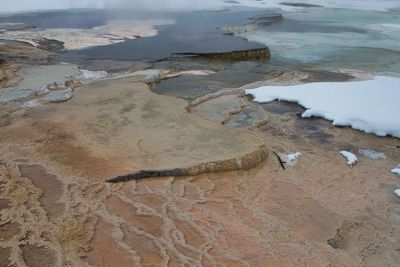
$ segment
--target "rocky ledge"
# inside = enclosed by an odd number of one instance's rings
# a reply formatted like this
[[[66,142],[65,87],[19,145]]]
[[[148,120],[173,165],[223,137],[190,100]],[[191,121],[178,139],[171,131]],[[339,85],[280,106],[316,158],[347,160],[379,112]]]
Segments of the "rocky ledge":
[[[228,62],[243,61],[256,61],[269,62],[271,55],[269,50],[266,46],[265,48],[261,48],[246,50],[241,50],[228,52],[214,53],[194,53],[196,54],[189,53],[181,54],[181,55],[193,57],[191,58],[196,59],[212,61]]]
[[[131,174],[123,176],[119,176],[115,178],[108,180],[109,183],[113,183],[124,182],[134,180],[139,180],[147,178],[160,177],[172,177],[191,176],[195,176],[203,174],[225,172],[229,171],[248,170],[254,168],[258,166],[267,159],[268,155],[268,150],[265,145],[261,145],[258,149],[251,153],[235,158],[223,160],[215,161],[208,162],[199,164],[192,167],[186,168],[179,168],[167,170],[153,170],[141,171]]]

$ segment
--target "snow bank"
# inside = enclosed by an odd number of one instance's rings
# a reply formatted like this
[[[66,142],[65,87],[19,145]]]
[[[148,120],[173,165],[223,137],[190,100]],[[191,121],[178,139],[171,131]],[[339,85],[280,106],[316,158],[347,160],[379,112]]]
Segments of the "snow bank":
[[[294,162],[298,160],[302,154],[298,152],[297,153],[289,154],[285,157],[287,157],[287,162],[289,163]]]
[[[397,167],[391,170],[391,172],[395,174],[400,175],[400,165],[397,166]]]
[[[340,154],[347,159],[347,163],[349,166],[353,166],[358,162],[358,158],[352,153],[347,151],[341,151]]]
[[[279,154],[279,155],[286,164],[286,165],[291,166],[293,166],[297,164],[298,160],[302,155],[300,152],[295,152],[297,153],[285,154]]]
[[[391,135],[400,138],[400,78],[395,78],[378,76],[372,80],[348,82],[316,83],[305,84],[293,86],[265,86],[254,89],[246,90],[246,94],[254,95],[256,102],[264,103],[276,100],[295,102],[308,109],[302,114],[302,118],[321,117],[331,121],[337,126],[350,126],[355,129],[381,136]]]
[[[105,71],[93,71],[81,69],[79,74],[77,76],[78,79],[81,79],[85,81],[95,81],[104,78],[108,76],[108,73]]]

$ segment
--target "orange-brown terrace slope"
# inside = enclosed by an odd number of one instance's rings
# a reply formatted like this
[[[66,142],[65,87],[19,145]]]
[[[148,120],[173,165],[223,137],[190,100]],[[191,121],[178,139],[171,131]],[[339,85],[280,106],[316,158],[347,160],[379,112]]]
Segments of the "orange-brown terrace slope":
[[[400,199],[393,196],[393,191],[399,184],[399,178],[389,173],[389,169],[399,162],[399,140],[391,138],[379,138],[345,128],[333,128],[321,120],[303,121],[292,115],[278,116],[263,110],[261,121],[253,130],[228,128],[234,119],[222,117],[227,128],[207,118],[186,111],[184,101],[151,93],[146,85],[125,80],[109,80],[79,88],[70,102],[48,105],[32,110],[15,112],[3,117],[0,130],[0,266],[255,266],[397,266],[400,261]],[[272,151],[283,153],[299,151],[304,154],[295,166],[283,169],[272,152],[258,168],[188,177],[155,178],[116,184],[104,183],[106,179],[142,169],[188,167],[198,163],[240,157],[258,149],[264,143]],[[359,148],[369,148],[385,152],[387,160],[377,160],[361,157],[358,165],[350,169],[338,152],[343,149],[357,152]],[[238,116],[254,107],[239,96],[228,96],[243,101],[240,113],[234,112],[228,116]]]

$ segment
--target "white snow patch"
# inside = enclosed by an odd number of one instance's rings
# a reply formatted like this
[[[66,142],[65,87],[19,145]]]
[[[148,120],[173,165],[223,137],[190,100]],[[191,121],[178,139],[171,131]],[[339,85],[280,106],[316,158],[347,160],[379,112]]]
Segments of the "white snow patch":
[[[360,148],[359,153],[371,159],[375,160],[382,159],[386,159],[386,157],[384,153],[379,152],[369,149],[361,149]]]
[[[400,165],[397,166],[397,167],[391,170],[391,172],[395,174],[400,175]]]
[[[28,101],[22,104],[23,107],[26,108],[34,108],[39,106],[40,104],[41,103],[37,100],[32,100]]]
[[[292,162],[296,161],[300,158],[302,154],[299,152],[295,152],[297,153],[289,154],[287,156],[287,160],[288,162]]]
[[[291,86],[264,86],[254,89],[246,90],[246,94],[254,95],[256,102],[264,103],[276,100],[295,102],[308,109],[302,114],[302,118],[321,117],[334,122],[332,123],[337,126],[350,126],[355,129],[381,136],[391,135],[396,137],[400,137],[400,122],[399,118],[400,110],[400,78],[378,76],[371,80],[347,82],[315,83],[306,84]]]
[[[358,158],[353,153],[346,151],[341,151],[340,154],[347,159],[347,163],[349,166],[353,166],[358,162]]]
[[[394,192],[395,195],[400,198],[400,189],[396,189]]]
[[[289,166],[293,166],[297,164],[298,160],[302,155],[300,152],[295,152],[297,153],[293,153],[285,155],[286,154],[280,155],[285,163]]]
[[[108,73],[105,71],[93,71],[81,69],[80,72],[77,77],[79,78],[77,79],[81,79],[85,81],[93,81],[98,80],[104,78],[108,76]]]

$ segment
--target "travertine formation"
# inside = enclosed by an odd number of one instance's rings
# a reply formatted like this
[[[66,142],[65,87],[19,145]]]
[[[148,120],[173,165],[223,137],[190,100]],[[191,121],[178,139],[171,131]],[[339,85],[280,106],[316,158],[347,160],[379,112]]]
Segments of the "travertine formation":
[[[255,104],[242,95],[243,88],[228,90],[201,98],[189,105],[186,101],[152,93],[145,82],[151,83],[147,78],[160,78],[148,71],[97,82],[75,88],[75,97],[67,102],[20,109],[2,106],[0,117],[0,266],[174,266],[397,266],[400,260],[399,247],[400,225],[399,221],[400,199],[392,193],[399,187],[399,177],[389,171],[400,162],[400,143],[396,138],[380,138],[346,128],[335,128],[322,119],[299,119],[297,115],[303,109],[293,104],[283,103]],[[271,73],[270,83],[298,83],[313,76],[303,72]],[[358,165],[350,169],[339,153],[343,149],[359,156]],[[288,154],[297,151],[303,153],[296,165],[292,166],[273,155]],[[135,172],[133,180],[115,184],[107,183],[107,179]],[[383,153],[385,157],[374,159],[359,153],[360,149]],[[167,171],[159,173],[139,172],[153,169]],[[159,175],[165,176],[139,180],[134,179]],[[43,58],[39,52],[30,58]]]
[[[266,139],[275,151],[303,151],[304,155],[296,166],[282,170],[277,160],[271,156],[265,165],[252,170],[176,178],[172,177],[135,181],[114,185],[86,179],[74,174],[63,163],[45,157],[28,146],[19,144],[16,135],[13,143],[5,142],[2,134],[0,178],[1,197],[0,248],[2,264],[37,266],[114,266],[117,261],[119,266],[270,266],[396,266],[398,243],[396,238],[400,233],[397,216],[399,199],[391,193],[398,179],[386,170],[399,158],[395,140],[373,137],[348,129],[321,128],[310,135],[310,130],[295,126],[298,142],[289,141],[292,127],[282,126],[279,140],[269,127],[263,129]],[[370,144],[384,148],[390,160],[378,162],[364,157],[356,168],[348,168],[342,158],[334,152],[336,146],[361,147]],[[34,141],[53,144],[54,148],[63,148],[63,142],[71,138],[58,132],[56,136]],[[95,158],[67,158],[71,166],[81,167],[85,164],[96,164]],[[317,131],[329,133],[329,143],[320,142]]]

